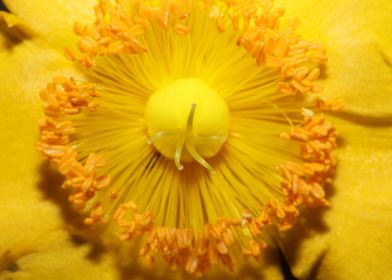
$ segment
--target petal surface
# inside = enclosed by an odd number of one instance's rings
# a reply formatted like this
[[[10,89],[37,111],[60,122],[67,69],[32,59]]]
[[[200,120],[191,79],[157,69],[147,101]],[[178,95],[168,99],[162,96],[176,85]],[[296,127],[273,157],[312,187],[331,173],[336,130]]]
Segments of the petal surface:
[[[118,279],[118,275],[115,269],[115,265],[109,255],[101,256],[99,260],[95,260],[91,257],[94,251],[94,247],[89,244],[75,244],[67,233],[60,229],[46,233],[29,242],[21,243],[17,246],[12,247],[9,251],[2,255],[2,260],[5,265],[0,271],[0,279],[59,279],[63,280],[82,279],[102,279],[106,280],[113,279]]]
[[[392,163],[392,121],[367,118],[367,126],[359,125],[356,117],[351,117],[346,115],[344,120],[337,118],[333,120],[341,131],[341,146],[336,154],[339,161],[338,169],[333,187],[329,191],[331,205],[330,209],[318,210],[307,213],[305,220],[283,238],[281,244],[295,274],[301,279],[389,279],[392,274],[392,268],[390,264],[392,240],[391,234],[392,228],[392,222],[390,218],[392,214],[392,194],[391,183],[392,177],[390,167]]]
[[[305,38],[323,43],[327,47],[329,60],[323,84],[324,88],[323,92],[326,96],[344,99],[346,105],[344,110],[363,113],[378,116],[391,113],[392,95],[392,1],[386,0],[375,1],[367,0],[360,1],[348,0],[341,1],[337,0],[326,1],[308,0],[293,1],[287,0],[277,0],[275,5],[286,8],[288,17],[298,17],[301,21],[298,32]]]
[[[76,244],[64,227],[64,211],[54,202],[55,198],[50,192],[50,188],[59,186],[53,183],[61,184],[61,178],[54,179],[47,176],[48,170],[41,164],[41,157],[34,147],[38,135],[37,122],[41,115],[38,93],[51,77],[56,70],[68,73],[74,72],[67,62],[56,52],[28,39],[22,42],[13,42],[8,49],[2,49],[0,53],[0,104],[0,168],[1,172],[0,183],[0,208],[0,279],[116,279],[116,270],[109,257],[105,257],[99,262],[92,261],[86,257],[93,248],[89,243]]]
[[[345,102],[344,110],[332,119],[340,133],[339,149],[336,153],[339,163],[333,188],[329,192],[331,203],[330,209],[310,210],[293,231],[284,235],[281,244],[295,275],[301,279],[389,279],[392,274],[392,268],[389,264],[392,254],[389,249],[392,245],[391,235],[392,223],[390,218],[392,214],[390,181],[392,177],[389,167],[392,162],[392,117],[392,70],[391,66],[392,34],[392,2],[388,1],[296,1],[278,0],[290,16],[297,16],[301,19],[300,34],[315,41],[319,41],[327,46],[330,60],[327,67],[322,94],[329,97],[342,98]]]
[[[73,32],[73,24],[75,20],[83,22],[89,22],[93,17],[94,12],[93,8],[97,0],[81,0],[83,1],[73,0],[66,1],[60,0],[53,0],[49,1],[39,0],[5,0],[4,2],[10,11],[25,22],[43,38],[61,50],[66,46],[73,46],[77,39]]]

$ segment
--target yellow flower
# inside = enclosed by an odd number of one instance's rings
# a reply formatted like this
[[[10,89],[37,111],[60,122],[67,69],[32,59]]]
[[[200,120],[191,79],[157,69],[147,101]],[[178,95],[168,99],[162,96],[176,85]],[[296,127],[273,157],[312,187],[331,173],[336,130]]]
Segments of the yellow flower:
[[[331,194],[332,208],[324,213],[312,211],[291,233],[279,238],[279,243],[295,275],[303,277],[366,279],[368,275],[386,279],[391,272],[387,262],[391,253],[386,249],[392,244],[388,237],[391,193],[387,191],[390,174],[386,168],[390,163],[390,144],[387,136],[391,136],[389,106],[391,88],[390,23],[389,16],[392,6],[385,2],[381,8],[364,1],[360,4],[348,2],[321,4],[316,1],[288,1],[281,6],[286,7],[289,15],[298,15],[303,23],[300,32],[304,37],[323,42],[328,49],[330,60],[324,81],[323,96],[345,98],[346,109],[332,118],[341,132],[341,143],[338,155],[340,165],[336,174],[335,193]],[[56,121],[65,114],[64,106],[54,110],[50,101],[57,92],[71,87],[88,98],[68,109],[79,109],[86,105],[95,108],[96,92],[94,87],[63,77],[51,79],[55,75],[95,78],[101,86],[98,90],[109,92],[114,79],[135,81],[123,73],[113,71],[113,67],[121,67],[115,61],[94,59],[103,50],[92,47],[97,41],[82,40],[79,46],[83,53],[68,52],[68,56],[89,66],[96,63],[98,70],[81,74],[74,64],[62,59],[61,48],[76,41],[70,27],[73,21],[82,19],[88,24],[92,16],[92,2],[54,1],[50,4],[40,1],[10,1],[9,8],[29,25],[31,29],[21,29],[22,22],[7,14],[3,14],[1,73],[5,73],[2,85],[2,114],[4,134],[3,155],[2,204],[7,211],[2,211],[2,228],[7,228],[0,237],[7,246],[1,248],[6,270],[23,270],[31,265],[34,278],[53,277],[53,269],[60,269],[63,278],[98,278],[101,274],[111,278],[117,277],[112,258],[107,255],[98,267],[83,257],[90,244],[74,248],[62,227],[61,214],[54,204],[42,199],[39,188],[58,187],[49,180],[40,183],[39,156],[31,149],[37,137],[35,125],[41,116],[38,91],[47,88],[41,95],[46,105],[46,123],[41,123],[43,135],[39,146],[65,174],[71,180],[55,156],[58,149],[47,145],[52,140],[68,143],[68,139],[52,137],[47,123],[50,117]],[[209,83],[192,80],[173,82],[166,76],[143,77],[157,89],[155,103],[150,101],[146,108],[148,151],[158,151],[175,162],[164,159],[162,166],[176,172],[189,172],[189,167],[204,174],[216,172],[219,184],[209,184],[213,191],[222,191],[222,170],[216,161],[225,151],[231,163],[240,155],[228,151],[230,146],[246,148],[245,139],[235,142],[233,132],[255,137],[264,133],[253,124],[253,134],[245,134],[246,121],[235,123],[235,116],[230,115],[230,136],[226,125],[221,126],[227,119],[225,103],[210,92],[214,72],[199,71]],[[266,201],[268,197],[276,198],[283,195],[271,195],[271,188],[262,194],[243,188],[237,200],[224,191],[216,203],[208,203],[207,218],[202,216],[198,204],[191,200],[184,207],[190,217],[181,219],[186,227],[201,230],[206,222],[216,221],[218,214],[233,219],[244,210],[251,210],[240,214],[240,224],[252,223],[257,205],[254,200],[259,200],[266,205],[263,225],[278,220],[283,228],[289,226],[300,202],[312,204],[325,203],[321,190],[312,189],[311,195],[297,197],[290,194],[285,214],[279,214],[279,203]],[[103,136],[105,124],[111,115],[98,110],[72,119],[72,125],[65,126],[71,131],[74,123],[81,136],[73,146],[80,148],[80,160],[89,156],[89,162],[94,162],[94,152],[107,142]],[[277,133],[290,126],[281,121],[288,119],[297,127],[302,121],[293,118],[295,112],[312,103],[307,100],[288,105],[286,97],[272,95],[269,86],[264,86],[264,97],[273,104],[265,108],[264,117],[275,117],[282,123],[269,126]],[[181,113],[168,121],[165,116],[173,111],[171,96],[176,96],[185,83],[189,88],[190,96],[195,88],[204,93],[194,106],[186,95],[181,102],[189,106],[180,107]],[[295,153],[286,147],[288,142],[275,140],[272,148],[281,149],[279,161],[273,157],[266,157],[266,162],[274,167],[295,157]],[[98,194],[101,204],[86,205],[94,210],[85,222],[94,223],[106,218],[99,212],[112,204],[102,200],[103,196]],[[246,244],[263,244],[261,239],[240,234],[233,235],[237,245],[243,241],[245,253],[259,255],[251,250],[246,252]],[[217,84],[230,98],[230,89],[241,89],[234,76],[221,76],[227,84]],[[289,74],[280,86],[281,90],[290,93],[310,90],[294,84]],[[123,99],[113,97],[107,100],[102,97],[101,108],[122,110]],[[159,226],[179,226],[174,218],[167,220],[165,211],[153,211]],[[205,272],[202,268],[187,260],[191,257],[181,258],[174,258],[190,272]],[[257,274],[279,279],[279,272],[275,266],[267,265]],[[124,133],[131,146],[141,137],[137,127]],[[110,13],[110,5],[103,12],[101,32],[106,22],[118,16],[117,11]],[[218,55],[235,60],[230,47],[219,41],[221,51]],[[219,10],[210,9],[210,14],[216,21],[218,31],[223,31]],[[136,146],[130,150],[137,153],[130,155],[134,160],[144,156],[147,148]],[[140,197],[147,196],[157,208],[160,204],[158,198],[148,194],[148,189],[139,189]],[[93,37],[91,31],[81,25],[74,30],[83,37]],[[262,177],[273,190],[276,183],[270,169],[267,176]],[[250,158],[239,157],[250,168],[259,167],[249,153]],[[282,136],[290,139],[302,137],[298,126],[294,131]],[[81,201],[75,194],[70,199],[81,208],[89,200],[84,197]],[[180,24],[172,26],[177,33],[188,33],[188,27]],[[203,112],[201,105],[206,99],[210,100],[205,104],[221,110]],[[132,116],[144,119],[140,109],[130,106]],[[133,41],[130,52],[144,51],[143,46]],[[177,131],[173,123],[179,120],[187,124],[184,130]],[[216,246],[224,256],[225,246],[233,244],[230,240]],[[212,30],[199,28],[200,38],[211,35]],[[234,203],[214,215],[214,206]],[[207,120],[221,120],[215,123],[198,122],[197,116],[205,116]],[[308,122],[313,119],[311,110],[301,110]],[[157,103],[167,106],[164,117],[159,114]],[[248,203],[249,209],[241,209],[235,202],[242,200]],[[185,215],[174,207],[165,210],[170,214]],[[111,51],[124,50],[124,45],[113,43]],[[255,77],[268,78],[274,73],[262,71]],[[245,176],[240,164],[235,163],[234,167],[240,176]],[[258,138],[257,142],[269,147],[271,140]],[[225,98],[232,114],[234,104],[241,104]],[[253,67],[245,62],[236,66],[255,71]],[[135,199],[142,211],[149,208],[139,199]],[[132,82],[127,89],[146,89]],[[129,63],[141,66],[136,58],[127,58]],[[100,177],[101,187],[108,184],[107,177]],[[146,226],[140,232],[151,231],[150,223],[144,221]],[[255,157],[269,155],[253,149]],[[117,223],[128,228],[126,221],[116,218]],[[166,193],[176,187],[166,182]],[[282,171],[294,169],[291,164],[281,167]],[[134,232],[129,230],[122,238],[129,239]],[[133,207],[132,202],[118,207],[116,212],[127,206]],[[332,174],[328,172],[319,177],[326,180]],[[224,66],[225,60],[218,60],[216,66]],[[158,83],[165,79],[169,84],[163,87]],[[200,167],[192,163],[183,163],[192,160],[200,163]],[[172,62],[177,68],[181,66],[174,58]],[[203,140],[197,131],[205,131]],[[150,220],[150,215],[142,213],[146,220]],[[265,61],[253,53],[260,63]],[[139,99],[135,98],[127,104],[131,105]],[[34,262],[46,265],[41,269]],[[314,56],[322,59],[321,51]],[[41,217],[46,223],[35,221]],[[272,251],[272,259],[276,259],[276,253]],[[247,40],[239,42],[246,47]],[[145,65],[154,65],[148,59]],[[65,263],[74,260],[71,267]],[[156,64],[167,62],[159,59]],[[36,228],[28,232],[24,228]],[[174,39],[181,44],[183,39]],[[67,149],[70,155],[75,151]],[[188,194],[182,194],[184,200]]]

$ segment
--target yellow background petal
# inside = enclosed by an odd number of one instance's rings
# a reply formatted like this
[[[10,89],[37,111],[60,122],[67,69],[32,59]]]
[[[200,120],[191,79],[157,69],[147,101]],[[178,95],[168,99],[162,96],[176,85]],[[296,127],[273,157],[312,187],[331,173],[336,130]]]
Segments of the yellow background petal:
[[[34,148],[38,136],[37,121],[42,115],[39,103],[39,89],[45,85],[55,70],[63,68],[68,64],[56,51],[36,46],[30,39],[15,45],[11,48],[0,52],[0,101],[1,108],[0,113],[1,130],[0,147],[0,167],[1,171],[0,186],[2,193],[0,197],[2,208],[7,208],[11,213],[0,211],[0,215],[5,215],[0,220],[5,225],[11,225],[17,228],[27,224],[34,216],[43,218],[50,209],[57,210],[48,203],[35,204],[29,202],[42,199],[40,191],[37,187],[40,183],[41,177],[41,163],[39,154]],[[5,238],[10,238],[10,242],[16,242],[18,238],[7,231],[0,231],[0,235]],[[41,230],[47,230],[57,224],[55,215],[47,218],[47,224],[52,226]],[[31,231],[25,232],[21,231],[22,237],[31,233],[35,228],[39,230],[40,225],[30,225]],[[14,217],[12,211],[20,212],[24,208],[27,216]]]
[[[41,115],[41,107],[38,96],[39,89],[44,86],[56,70],[60,69],[64,72],[72,72],[71,68],[64,67],[68,64],[56,51],[35,45],[32,41],[26,40],[20,44],[15,43],[10,49],[3,49],[0,53],[0,105],[0,168],[1,172],[0,183],[0,203],[1,207],[0,216],[0,279],[116,279],[116,272],[110,258],[106,257],[99,261],[92,261],[86,257],[93,248],[88,244],[74,244],[68,232],[64,230],[62,210],[47,196],[43,189],[59,186],[43,186],[51,182],[44,174],[41,157],[34,147],[38,136],[37,122]]]
[[[329,59],[324,85],[323,94],[332,97],[339,97],[345,100],[345,110],[375,115],[382,115],[391,112],[392,94],[392,1],[388,0],[375,1],[371,0],[332,0],[328,1],[308,0],[293,1],[289,0],[276,0],[276,6],[285,7],[287,11],[286,16],[291,17],[299,17],[301,21],[299,32],[303,38],[321,42],[327,47]]]
[[[296,1],[286,0],[277,0],[277,5],[285,7],[290,18],[298,16],[301,20],[299,31],[303,38],[321,42],[328,48],[329,59],[323,83],[324,87],[322,95],[341,98],[345,101],[344,111],[332,120],[338,127],[341,137],[337,155],[339,162],[333,189],[329,192],[332,207],[326,210],[320,209],[306,211],[307,215],[292,231],[284,235],[281,244],[295,275],[301,279],[390,279],[392,272],[392,266],[390,265],[392,241],[391,233],[392,229],[392,191],[391,187],[392,175],[390,167],[392,163],[392,97],[392,17],[392,0],[373,1],[336,0],[328,1],[306,0]]]
[[[392,162],[392,121],[388,120],[368,119],[367,127],[356,124],[356,116],[344,115],[343,120],[336,118],[332,121],[341,129],[341,146],[337,153],[339,163],[334,186],[329,192],[331,204],[330,209],[324,209],[312,210],[305,216],[305,220],[294,228],[293,232],[288,232],[282,242],[282,246],[296,276],[303,279],[390,279],[392,272],[390,261],[392,257],[392,218],[392,190],[391,186],[392,176],[391,170]]]
[[[113,260],[109,255],[103,255],[96,259],[93,254],[94,248],[89,244],[75,244],[67,233],[61,229],[40,235],[35,240],[25,241],[11,248],[4,254],[0,258],[4,265],[0,270],[0,279],[62,279],[72,280],[75,279],[102,279],[106,280],[111,279],[119,279]]]
[[[52,0],[48,1],[44,0],[4,0],[5,4],[10,11],[25,22],[46,40],[62,49],[66,46],[73,46],[77,39],[73,32],[73,24],[75,20],[83,22],[89,22],[93,17],[94,12],[93,7],[97,0]]]

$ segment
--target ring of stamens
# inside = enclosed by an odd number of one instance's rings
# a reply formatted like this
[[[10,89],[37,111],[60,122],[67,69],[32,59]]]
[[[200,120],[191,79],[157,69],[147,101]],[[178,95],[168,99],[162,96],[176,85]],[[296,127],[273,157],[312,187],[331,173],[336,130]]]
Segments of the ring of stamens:
[[[41,138],[37,147],[59,170],[66,177],[63,187],[73,190],[70,200],[78,209],[91,210],[85,224],[97,224],[113,220],[122,230],[120,237],[123,241],[145,236],[144,245],[140,253],[151,263],[159,253],[172,268],[183,267],[190,273],[200,276],[219,262],[233,270],[235,262],[234,251],[240,248],[245,256],[259,259],[266,244],[261,235],[266,226],[275,225],[281,230],[289,229],[296,220],[301,205],[328,205],[325,195],[324,187],[329,184],[336,165],[332,152],[336,147],[337,130],[316,111],[322,109],[338,110],[342,105],[341,101],[315,100],[288,112],[283,119],[289,119],[291,130],[280,134],[281,139],[289,144],[296,143],[299,153],[296,158],[284,160],[276,166],[280,173],[279,196],[267,199],[261,203],[257,211],[241,210],[233,218],[219,217],[207,222],[201,230],[197,231],[190,227],[176,227],[157,224],[158,213],[139,207],[139,201],[122,201],[120,192],[113,188],[110,176],[100,174],[100,170],[108,166],[101,156],[94,152],[82,154],[71,141],[77,129],[71,117],[90,111],[99,111],[99,95],[95,85],[76,81],[72,78],[56,77],[41,93],[46,118],[40,122]],[[272,8],[272,2],[268,0],[224,1],[200,1],[202,8],[215,23],[218,31],[224,33],[231,27],[238,35],[236,43],[248,52],[258,64],[277,70],[279,74],[278,89],[286,95],[299,95],[316,92],[319,88],[314,82],[320,74],[319,65],[326,61],[325,49],[319,45],[303,41],[294,33],[296,23],[289,24],[285,29],[278,23],[284,10]],[[152,23],[161,26],[165,32],[173,31],[180,36],[187,36],[192,30],[186,21],[199,11],[190,1],[177,0],[160,2],[156,8],[141,0],[137,9],[128,10],[126,1],[100,0],[96,8],[96,22],[91,26],[75,25],[75,31],[81,38],[78,51],[67,50],[67,57],[88,67],[99,64],[100,56],[126,54],[136,55],[148,52],[148,47],[143,44],[143,35]],[[148,132],[145,140],[157,147],[160,141],[176,138],[174,148],[165,156],[174,159],[176,168],[181,170],[186,152],[194,160],[210,171],[214,167],[196,147],[199,143],[217,143],[229,146],[244,140],[242,135],[234,129],[229,134],[221,133],[195,134],[195,121],[200,108],[198,103],[192,101],[185,107],[186,113],[181,119],[181,125],[172,129],[155,129]],[[113,201],[109,209],[100,199],[108,194]],[[274,113],[267,116],[273,120],[277,118],[275,112],[279,106],[273,104]],[[295,113],[302,114],[301,119],[290,120]],[[150,164],[140,173],[149,173]],[[266,108],[271,108],[270,103],[266,102]],[[246,238],[241,237],[240,232],[245,233]]]

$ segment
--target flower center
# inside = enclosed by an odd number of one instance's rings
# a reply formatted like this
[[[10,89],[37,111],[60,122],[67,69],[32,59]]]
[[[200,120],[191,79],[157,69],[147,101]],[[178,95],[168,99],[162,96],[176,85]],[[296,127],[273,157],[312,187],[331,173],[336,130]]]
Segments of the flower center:
[[[178,170],[183,170],[182,161],[187,162],[196,161],[207,169],[211,171],[211,167],[204,158],[210,158],[216,155],[220,150],[228,135],[230,121],[229,110],[227,105],[221,96],[200,79],[192,78],[182,78],[173,82],[152,94],[147,103],[145,110],[145,119],[148,127],[149,140],[162,155],[169,159],[173,159]]]
[[[302,39],[295,31],[298,21],[283,20],[284,9],[272,7],[273,0],[97,0],[94,24],[75,23],[74,32],[81,37],[77,47],[66,50],[66,57],[87,67],[79,78],[57,76],[40,93],[46,118],[39,122],[41,138],[37,146],[66,179],[62,187],[71,190],[69,199],[77,209],[89,212],[85,224],[115,223],[121,240],[133,240],[142,247],[139,253],[151,264],[157,257],[166,261],[171,268],[181,267],[189,273],[199,277],[221,263],[231,271],[244,257],[259,260],[266,245],[265,238],[274,233],[273,224],[283,231],[293,226],[302,205],[316,206],[328,205],[324,190],[331,182],[337,164],[332,152],[336,147],[336,130],[317,110],[340,107],[311,94],[320,90],[316,82],[327,59],[325,47]]]

